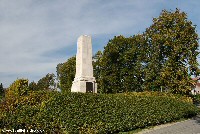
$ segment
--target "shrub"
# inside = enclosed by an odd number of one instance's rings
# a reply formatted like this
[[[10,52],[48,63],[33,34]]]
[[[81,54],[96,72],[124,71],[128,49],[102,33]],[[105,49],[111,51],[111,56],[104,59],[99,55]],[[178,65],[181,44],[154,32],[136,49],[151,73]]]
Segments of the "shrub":
[[[194,102],[194,103],[199,104],[200,102],[200,94],[195,95],[193,96]]]
[[[26,94],[28,90],[28,80],[26,79],[16,79],[18,80],[14,81],[6,91],[6,96],[4,97],[10,98],[8,97],[13,97],[17,96],[18,97]]]
[[[122,131],[127,131],[145,127],[173,121],[181,118],[185,118],[193,116],[197,114],[198,110],[193,104],[171,97],[159,94],[158,96],[154,95],[146,95],[142,93],[102,94],[94,94],[72,93],[46,92],[30,92],[27,96],[23,96],[19,99],[17,99],[18,103],[11,104],[13,109],[7,109],[2,106],[7,106],[2,103],[0,109],[0,129],[21,129],[19,128],[30,130],[30,129],[39,130],[43,130],[48,133],[116,133]],[[150,92],[145,94],[151,94]]]
[[[22,129],[28,129],[33,126],[32,125],[34,121],[36,116],[40,113],[40,108],[44,101],[49,99],[53,93],[53,92],[45,91],[41,91],[33,92],[35,91],[30,91],[26,93],[28,94],[18,97],[13,97],[3,99],[0,105],[0,129],[4,128],[12,130],[13,129],[17,130],[17,129],[21,128]]]

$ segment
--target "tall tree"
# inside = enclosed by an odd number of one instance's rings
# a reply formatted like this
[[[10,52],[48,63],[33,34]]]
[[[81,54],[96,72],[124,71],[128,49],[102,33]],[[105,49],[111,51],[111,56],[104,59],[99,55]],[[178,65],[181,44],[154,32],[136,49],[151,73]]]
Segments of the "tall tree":
[[[103,52],[100,51],[96,52],[96,53],[93,57],[93,73],[97,83],[99,84],[97,85],[99,89],[100,88],[101,88],[100,80],[101,78],[101,63],[102,53]]]
[[[57,77],[59,81],[59,87],[62,91],[67,92],[69,92],[71,89],[72,83],[74,79],[75,75],[76,65],[76,58],[75,56],[70,58],[64,63],[61,63],[57,65]]]
[[[145,85],[147,89],[156,90],[160,90],[161,87],[165,87],[166,89],[170,90],[175,93],[188,93],[190,90],[190,76],[199,74],[197,58],[198,54],[199,54],[198,49],[198,35],[195,30],[196,26],[192,24],[192,22],[187,19],[186,13],[180,11],[177,8],[175,12],[171,12],[163,10],[161,14],[158,18],[153,18],[153,24],[146,30],[145,35],[148,41],[147,68],[146,67]]]
[[[37,84],[37,89],[40,90],[54,90],[55,88],[55,75],[53,73],[51,74],[48,73],[47,75],[39,80]]]
[[[134,91],[143,91],[144,76],[145,74],[144,70],[145,64],[145,57],[147,44],[143,34],[138,34],[140,35],[137,35],[127,38],[128,42],[127,42],[130,46],[124,53],[124,54],[120,56],[123,58],[121,73],[121,75],[123,78],[123,91],[129,91],[127,92]]]
[[[32,82],[30,82],[28,87],[30,91],[31,90],[34,91],[38,90],[37,83],[36,84],[33,80]]]
[[[100,82],[100,88],[97,88],[103,93],[116,93],[121,92],[136,91],[140,91],[142,90],[143,76],[144,73],[142,71],[143,65],[141,60],[143,59],[142,57],[144,52],[143,50],[145,42],[143,36],[144,35],[139,35],[127,38],[123,36],[118,36],[109,41],[107,45],[104,49],[100,64],[101,65]]]
[[[4,94],[4,90],[2,82],[0,85],[0,96],[3,96]]]
[[[121,61],[120,56],[123,52],[124,51],[123,44],[126,44],[125,37],[123,36],[118,36],[108,42],[107,46],[104,47],[103,55],[101,61],[101,68],[102,68],[101,72],[101,76],[102,78],[99,84],[101,85],[101,87],[100,92],[105,93],[115,93],[120,92],[122,84],[121,83],[122,78],[120,76]]]

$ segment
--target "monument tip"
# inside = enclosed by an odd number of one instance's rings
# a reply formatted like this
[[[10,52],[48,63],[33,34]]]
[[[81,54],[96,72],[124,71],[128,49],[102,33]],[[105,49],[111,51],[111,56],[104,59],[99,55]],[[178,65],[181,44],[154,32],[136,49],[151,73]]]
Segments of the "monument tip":
[[[89,35],[81,35],[83,36],[92,37]]]

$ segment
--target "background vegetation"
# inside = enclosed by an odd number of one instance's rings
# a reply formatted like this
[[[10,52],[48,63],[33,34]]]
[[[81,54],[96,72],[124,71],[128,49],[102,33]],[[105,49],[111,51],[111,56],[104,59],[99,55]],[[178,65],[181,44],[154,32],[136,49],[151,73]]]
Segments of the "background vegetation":
[[[2,82],[0,85],[0,101],[1,99],[4,95],[4,90]]]
[[[132,36],[131,37],[117,36],[110,40],[104,48],[103,52],[99,51],[93,57],[94,74],[98,84],[98,93],[116,93],[138,91],[168,91],[180,94],[189,94],[191,87],[194,82],[191,78],[191,76],[198,76],[199,73],[197,57],[199,53],[198,50],[198,36],[195,29],[197,27],[191,23],[187,18],[187,14],[181,11],[177,9],[173,12],[163,10],[159,17],[153,19],[153,23],[144,33]],[[57,74],[59,81],[60,79],[61,90],[70,90],[71,85],[75,74],[75,57],[71,57],[68,61],[57,66]]]

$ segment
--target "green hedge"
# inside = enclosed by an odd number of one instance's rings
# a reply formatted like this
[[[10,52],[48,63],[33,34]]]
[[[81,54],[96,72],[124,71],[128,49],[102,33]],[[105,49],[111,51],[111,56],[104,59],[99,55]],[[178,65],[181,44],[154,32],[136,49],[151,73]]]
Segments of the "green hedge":
[[[198,95],[193,95],[193,97],[194,103],[199,104],[200,104],[200,94],[196,94]]]
[[[15,101],[9,101],[14,103],[9,103],[9,106],[5,105],[8,103],[6,101],[1,103],[0,112],[0,129],[26,129],[43,130],[48,133],[54,132],[57,133],[114,133],[125,131],[133,130],[138,128],[142,128],[149,126],[170,122],[176,120],[193,116],[197,114],[198,110],[193,104],[186,102],[178,100],[173,97],[169,97],[165,95],[140,95],[134,93],[112,94],[94,94],[72,93],[44,92],[33,92],[28,94],[28,96],[23,96],[19,98],[15,98],[14,97]]]

